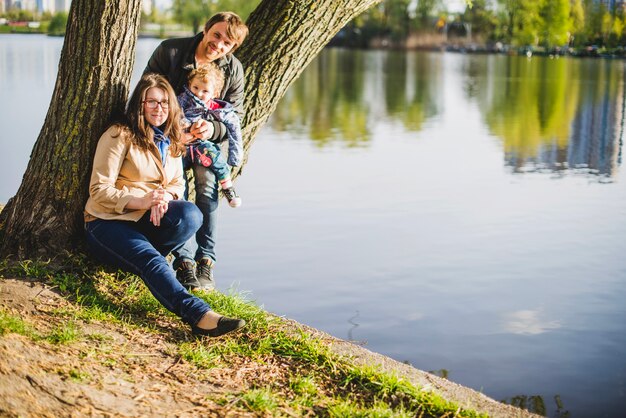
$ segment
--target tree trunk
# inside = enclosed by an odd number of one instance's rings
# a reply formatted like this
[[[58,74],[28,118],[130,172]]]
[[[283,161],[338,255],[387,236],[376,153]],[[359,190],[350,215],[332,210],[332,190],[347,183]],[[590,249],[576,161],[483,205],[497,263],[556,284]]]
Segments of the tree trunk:
[[[72,3],[54,91],[45,121],[34,147],[20,187],[16,195],[10,199],[0,216],[0,227],[2,231],[2,254],[25,258],[58,254],[61,250],[75,248],[82,240],[82,213],[87,196],[92,160],[97,141],[114,111],[123,109],[132,72],[142,0],[74,0]]]
[[[246,79],[245,116],[242,122],[245,154],[244,164],[247,158],[250,147],[257,132],[267,120],[290,85],[338,31],[354,18],[381,0],[264,0],[250,16],[247,23],[251,32],[236,54],[244,66]],[[233,169],[233,176],[237,176],[241,169]]]
[[[77,249],[83,241],[82,213],[88,194],[88,186],[95,147],[114,110],[123,110],[134,61],[134,53],[142,0],[121,1],[73,0],[57,80],[49,110],[33,151],[20,188],[0,215],[3,255],[30,258],[55,255],[66,249]],[[242,124],[246,156],[255,135],[271,114],[291,83],[297,78],[307,65],[345,24],[379,0],[263,0],[248,20],[250,35],[237,54],[246,69],[246,115]]]

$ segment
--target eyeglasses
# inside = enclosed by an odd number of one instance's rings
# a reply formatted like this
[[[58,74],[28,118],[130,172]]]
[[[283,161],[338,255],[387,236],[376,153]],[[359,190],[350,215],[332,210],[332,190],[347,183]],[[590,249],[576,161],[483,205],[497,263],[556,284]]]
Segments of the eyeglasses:
[[[156,109],[159,104],[164,111],[168,109],[169,107],[169,102],[167,101],[160,101],[162,102],[153,99],[143,101],[143,102],[146,106],[149,109]]]

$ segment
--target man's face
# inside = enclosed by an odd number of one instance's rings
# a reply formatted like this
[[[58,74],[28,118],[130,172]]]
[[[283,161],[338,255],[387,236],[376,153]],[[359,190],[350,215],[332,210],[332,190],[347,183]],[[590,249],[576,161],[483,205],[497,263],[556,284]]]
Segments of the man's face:
[[[215,24],[207,30],[204,31],[204,35],[200,45],[200,59],[204,61],[211,62],[217,60],[230,52],[236,43],[227,35],[227,30],[228,26],[226,22],[220,22]]]

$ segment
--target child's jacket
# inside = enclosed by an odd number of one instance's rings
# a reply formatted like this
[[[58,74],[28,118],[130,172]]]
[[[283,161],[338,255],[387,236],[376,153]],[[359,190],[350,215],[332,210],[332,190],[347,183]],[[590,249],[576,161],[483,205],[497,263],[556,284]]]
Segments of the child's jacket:
[[[226,126],[228,139],[229,149],[227,162],[231,166],[241,166],[243,158],[243,143],[241,131],[241,123],[239,118],[231,104],[222,100],[212,99],[221,106],[216,109],[211,109],[200,99],[196,96],[185,86],[183,92],[177,97],[185,117],[192,123],[200,119],[211,120],[216,120],[223,123]]]

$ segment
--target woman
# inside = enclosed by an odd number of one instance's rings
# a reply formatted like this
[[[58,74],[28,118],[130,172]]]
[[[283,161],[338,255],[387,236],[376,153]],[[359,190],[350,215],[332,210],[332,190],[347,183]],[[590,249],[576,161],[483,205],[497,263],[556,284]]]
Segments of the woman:
[[[163,76],[148,73],[142,77],[132,95],[127,108],[125,122],[113,125],[100,137],[95,154],[90,185],[90,195],[85,208],[85,226],[89,250],[101,261],[140,276],[157,300],[191,326],[193,335],[218,336],[240,328],[246,323],[242,320],[224,317],[214,312],[206,302],[190,294],[180,283],[165,257],[171,251],[179,248],[196,232],[202,221],[202,214],[193,203],[179,200],[185,192],[181,158],[184,151],[179,123],[181,114],[174,91]]]

